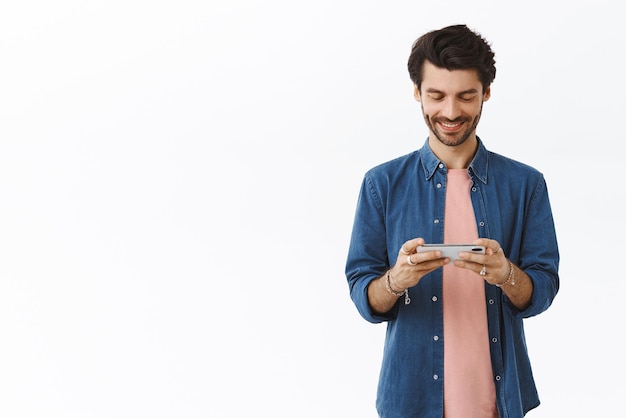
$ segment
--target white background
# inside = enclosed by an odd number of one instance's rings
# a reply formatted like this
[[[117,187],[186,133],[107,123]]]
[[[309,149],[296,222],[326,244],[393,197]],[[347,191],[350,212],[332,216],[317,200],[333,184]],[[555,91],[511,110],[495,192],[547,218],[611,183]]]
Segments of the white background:
[[[549,311],[526,321],[528,346],[542,403],[529,417],[615,416],[624,396],[623,323],[624,188],[622,178],[625,90],[622,60],[626,38],[621,12],[608,1],[557,3],[533,1],[515,5],[499,2],[266,1],[61,1],[4,2],[0,8],[0,416],[7,417],[375,417],[374,401],[385,326],[365,323],[351,302],[343,271],[359,183],[367,168],[420,147],[428,135],[405,68],[412,41],[424,32],[451,24],[466,23],[489,39],[496,53],[498,73],[478,131],[488,148],[537,167],[548,181],[562,257],[560,292]]]

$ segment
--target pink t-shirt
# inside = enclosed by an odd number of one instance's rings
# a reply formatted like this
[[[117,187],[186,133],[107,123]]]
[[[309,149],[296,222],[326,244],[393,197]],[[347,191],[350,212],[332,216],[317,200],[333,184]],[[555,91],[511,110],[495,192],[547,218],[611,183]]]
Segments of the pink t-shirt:
[[[443,267],[444,363],[444,418],[487,418],[498,417],[490,354],[489,340],[484,288],[484,280],[475,272],[455,267],[452,259],[450,264]],[[466,169],[452,169],[448,171],[447,180],[444,232],[444,243],[456,244],[461,243],[470,243],[478,238],[475,215],[470,198],[471,181]]]

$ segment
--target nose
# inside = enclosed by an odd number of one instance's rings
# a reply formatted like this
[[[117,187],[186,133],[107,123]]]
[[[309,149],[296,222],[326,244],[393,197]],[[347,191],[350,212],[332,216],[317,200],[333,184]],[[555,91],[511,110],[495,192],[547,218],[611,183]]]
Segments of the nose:
[[[460,106],[458,102],[453,98],[448,98],[444,103],[441,111],[441,115],[451,120],[455,119],[461,115]]]

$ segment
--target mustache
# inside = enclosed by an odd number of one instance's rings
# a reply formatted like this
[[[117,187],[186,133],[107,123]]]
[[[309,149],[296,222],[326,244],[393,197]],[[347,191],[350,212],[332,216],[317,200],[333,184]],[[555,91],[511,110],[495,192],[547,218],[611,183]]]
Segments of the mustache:
[[[450,119],[445,117],[437,117],[432,119],[435,122],[455,123],[460,122],[467,122],[471,119],[470,118],[464,117],[458,117],[454,119]]]

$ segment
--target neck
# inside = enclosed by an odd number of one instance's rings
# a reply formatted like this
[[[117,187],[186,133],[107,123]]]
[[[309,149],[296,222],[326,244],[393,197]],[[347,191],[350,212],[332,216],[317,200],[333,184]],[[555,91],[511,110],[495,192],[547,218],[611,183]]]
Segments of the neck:
[[[463,144],[455,146],[450,146],[442,144],[432,133],[429,137],[429,145],[434,154],[450,169],[464,169],[468,168],[478,148],[478,139],[474,136],[467,139]]]

